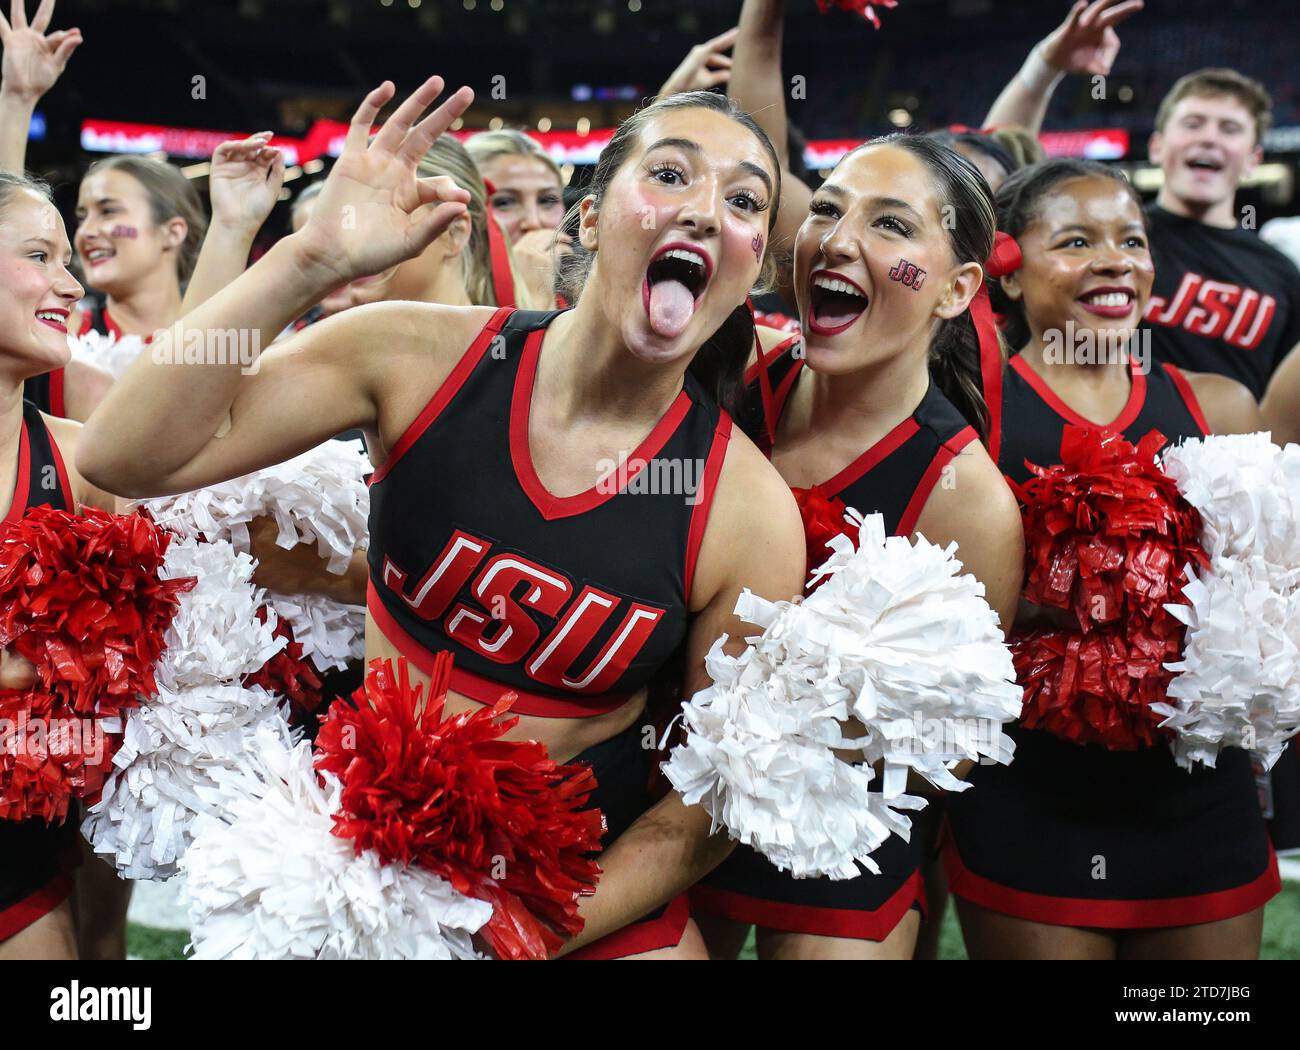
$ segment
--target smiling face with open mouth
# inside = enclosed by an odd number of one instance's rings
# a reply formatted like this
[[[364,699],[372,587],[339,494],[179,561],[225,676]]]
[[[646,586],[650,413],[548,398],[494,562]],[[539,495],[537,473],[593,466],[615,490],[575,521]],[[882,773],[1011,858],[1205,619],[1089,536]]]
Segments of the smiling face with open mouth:
[[[178,239],[176,231],[155,224],[146,189],[136,178],[124,171],[108,169],[90,172],[81,182],[76,213],[78,224],[74,237],[76,250],[88,282],[96,289],[117,298],[124,298],[158,275],[176,267],[176,247],[184,238],[183,222]]]
[[[1242,180],[1253,171],[1263,156],[1256,140],[1256,122],[1247,108],[1235,98],[1225,95],[1193,95],[1181,99],[1168,115],[1163,130],[1152,135],[1150,146],[1151,159],[1162,168],[1165,179],[1164,196],[1170,196],[1197,211],[1217,207],[1218,219],[1234,224],[1232,211],[1236,192]]]
[[[1018,236],[1024,260],[1020,269],[1002,280],[1009,296],[1022,302],[1029,327],[1035,338],[1045,341],[1055,333],[1093,336],[1095,345],[1122,346],[1138,327],[1151,292],[1155,274],[1140,207],[1129,188],[1110,177],[1090,176],[1063,180],[1047,191],[1037,203],[1035,217]]]
[[[70,311],[85,293],[68,269],[72,253],[61,218],[54,206],[38,194],[28,190],[15,190],[6,197],[0,210],[0,355],[22,379],[66,365],[70,357],[67,328]]]
[[[801,227],[795,245],[795,286],[809,366],[820,373],[847,373],[888,359],[904,351],[926,352],[936,321],[936,310],[949,292],[957,267],[948,233],[944,228],[942,203],[925,163],[905,149],[887,144],[866,147],[845,158],[813,197],[809,215]]]
[[[699,107],[662,110],[645,123],[629,156],[609,182],[598,207],[591,196],[583,202],[580,241],[597,255],[587,289],[598,298],[604,315],[619,329],[624,345],[644,360],[663,361],[696,351],[743,301],[760,273],[776,177],[768,151],[749,129],[722,113]]]

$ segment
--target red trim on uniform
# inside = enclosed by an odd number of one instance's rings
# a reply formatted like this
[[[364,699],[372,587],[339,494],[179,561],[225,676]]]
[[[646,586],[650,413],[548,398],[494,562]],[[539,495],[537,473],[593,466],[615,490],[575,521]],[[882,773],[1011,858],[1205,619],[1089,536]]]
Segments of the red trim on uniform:
[[[515,306],[515,291],[513,278],[510,267],[505,237],[490,207],[487,228],[494,295],[498,306]]]
[[[72,893],[73,881],[68,873],[60,873],[44,886],[27,897],[0,911],[0,942],[7,940],[33,924],[64,902]]]
[[[511,709],[513,714],[555,718],[584,718],[606,714],[624,705],[633,694],[604,693],[587,696],[575,692],[572,699],[530,692],[453,666],[450,683],[453,690],[478,703],[495,704],[504,694],[512,692],[518,696]],[[388,610],[377,592],[373,581],[367,581],[367,610],[384,636],[399,652],[424,673],[432,675],[435,655],[405,631]]]
[[[94,319],[93,310],[86,310],[81,315],[81,323],[78,332],[76,333],[78,337],[83,337],[93,330]]]
[[[559,960],[611,960],[676,946],[680,943],[690,916],[688,896],[682,895],[669,902],[660,916],[654,919],[634,923],[569,954]]]
[[[1131,387],[1129,397],[1121,412],[1110,422],[1101,422],[1088,419],[1069,407],[1051,388],[1042,377],[1031,368],[1021,355],[1011,358],[1010,364],[1054,411],[1069,422],[1086,427],[1102,426],[1116,432],[1122,432],[1136,419],[1144,403],[1147,383],[1146,376],[1137,362],[1130,358]]]
[[[950,841],[944,859],[950,892],[987,909],[1043,924],[1114,929],[1173,927],[1219,921],[1247,913],[1263,905],[1281,890],[1281,883],[1275,852],[1270,844],[1268,866],[1261,875],[1247,884],[1226,890],[1190,896],[1136,900],[1099,900],[1059,897],[1009,888],[973,873],[962,862],[955,841]]]
[[[790,336],[766,352],[762,351],[761,342],[757,343],[759,351],[758,359],[748,366],[744,374],[744,381],[746,385],[753,382],[758,376],[760,369],[766,371],[776,359],[780,355],[802,338],[798,333]]]
[[[120,329],[112,319],[105,304],[101,312],[104,324],[108,334],[112,336],[115,341],[122,339],[122,333]],[[147,337],[144,341],[146,343],[150,341]]]
[[[1205,435],[1210,435],[1212,431],[1206,420],[1201,406],[1186,376],[1179,368],[1169,363],[1163,363],[1164,368],[1176,386],[1188,410],[1197,424]]]
[[[907,537],[913,532],[926,503],[944,468],[966,447],[979,436],[974,428],[968,426],[940,447],[914,491],[901,517],[895,534]]]
[[[601,505],[624,488],[604,484],[607,476],[587,490],[571,496],[558,497],[549,492],[538,477],[532,461],[529,440],[529,425],[533,389],[545,328],[529,333],[516,377],[510,410],[510,441],[511,457],[517,480],[543,518],[548,521],[585,513]],[[684,388],[655,426],[626,460],[625,482],[630,482],[661,450],[689,412],[692,403]]]
[[[728,890],[720,890],[700,884],[691,889],[691,899],[702,911],[737,922],[797,933],[882,942],[891,934],[914,904],[919,904],[924,916],[925,906],[923,875],[916,870],[898,890],[874,910],[841,909],[791,904],[754,897]],[[871,874],[862,874],[858,878],[871,879]]]
[[[65,371],[62,367],[49,372],[49,398],[51,414],[58,417],[67,418],[65,399]]]
[[[772,410],[769,430],[773,447],[775,443],[775,434],[787,400],[805,364],[805,358],[798,358],[774,393],[771,400]]]
[[[702,488],[697,504],[693,507],[688,532],[688,541],[684,573],[684,598],[688,608],[696,563],[708,520],[713,499],[733,428],[732,418],[723,410],[720,415],[703,473]]]
[[[398,440],[384,462],[372,475],[369,484],[376,484],[386,476],[401,458],[419,439],[455,396],[489,347],[493,338],[513,310],[507,306],[497,309],[476,337],[460,360],[423,409]]]
[[[46,427],[46,435],[50,445],[55,463],[57,474],[71,512],[76,513],[77,509],[76,500],[67,469],[57,443],[52,435]]]
[[[835,495],[851,485],[876,466],[918,432],[920,427],[913,415],[909,415],[883,437],[830,479],[817,487],[828,496]]]
[[[21,427],[19,452],[16,478],[10,507],[3,520],[5,523],[18,520],[27,509],[30,484],[30,449],[27,423],[25,417]]]

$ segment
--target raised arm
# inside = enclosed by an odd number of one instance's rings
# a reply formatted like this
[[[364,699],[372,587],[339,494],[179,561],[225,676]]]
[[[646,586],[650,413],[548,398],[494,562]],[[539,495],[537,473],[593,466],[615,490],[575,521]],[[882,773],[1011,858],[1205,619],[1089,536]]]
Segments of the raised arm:
[[[658,97],[689,91],[705,90],[728,82],[732,60],[725,52],[735,43],[738,29],[734,27],[721,34],[692,48],[679,65],[659,89]]]
[[[732,614],[736,600],[743,587],[771,600],[788,599],[802,592],[805,560],[803,528],[793,497],[774,469],[742,434],[733,435],[702,544],[692,598],[701,596],[705,603],[693,622],[687,642],[687,673],[683,685],[686,698],[711,684],[704,667],[704,657],[720,635],[729,635],[727,650],[735,655],[743,649],[745,636],[754,632]],[[701,806],[686,806],[678,793],[672,791],[624,832],[599,859],[603,874],[594,895],[581,901],[584,930],[562,950],[569,952],[617,930],[678,896],[719,864],[735,845],[724,831],[710,836],[710,819]]]
[[[778,254],[778,290],[788,303],[794,303],[792,267],[785,255],[792,251],[798,228],[807,216],[811,193],[807,185],[789,171],[788,140],[785,94],[786,88],[781,65],[784,10],[784,0],[745,0],[740,17],[728,90],[728,94],[757,121],[771,140],[782,166],[782,193],[776,222],[772,235],[772,247]]]
[[[984,127],[1020,125],[1036,135],[1040,132],[1053,91],[1067,73],[1107,76],[1121,45],[1116,26],[1143,8],[1143,0],[1076,0],[1062,24],[1033,48],[1022,67],[1003,90],[984,119]]]
[[[782,167],[788,166],[785,90],[781,63],[783,40],[784,0],[745,0],[740,15],[727,93],[758,122],[775,147]]]
[[[332,289],[415,256],[464,211],[469,196],[446,177],[418,179],[415,167],[430,145],[470,104],[473,93],[463,87],[421,122],[417,118],[441,93],[443,80],[434,76],[409,97],[368,143],[372,123],[395,89],[389,82],[371,92],[354,115],[345,145],[305,228],[280,242],[253,267],[184,317],[137,359],[88,421],[78,458],[80,472],[104,489],[133,497],[192,489],[237,476],[296,455],[343,430],[356,426],[373,427],[377,419],[376,359],[385,355],[360,353],[362,347],[383,346],[385,354],[430,341],[427,312],[411,304],[377,304],[332,318],[259,356],[285,326]],[[455,324],[444,324],[437,332],[449,339],[459,337]]]
[[[186,315],[233,281],[244,271],[254,239],[279,199],[284,173],[283,154],[268,145],[272,133],[262,132],[243,140],[221,143],[214,152],[209,179],[211,218],[195,268],[188,284],[181,312]]]
[[[29,26],[26,18],[25,0],[12,0],[9,20],[0,12],[0,45],[3,49],[3,62],[0,66],[0,171],[20,173],[24,170],[27,139],[31,121],[37,102],[54,84],[62,73],[72,53],[82,42],[80,31],[76,28],[46,34],[55,6],[55,0],[42,0]]]

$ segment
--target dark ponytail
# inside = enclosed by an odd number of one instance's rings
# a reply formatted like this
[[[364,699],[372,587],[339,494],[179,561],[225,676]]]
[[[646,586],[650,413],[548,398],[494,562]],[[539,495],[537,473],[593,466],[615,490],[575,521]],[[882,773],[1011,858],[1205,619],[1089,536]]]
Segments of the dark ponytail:
[[[991,419],[983,390],[979,339],[969,309],[955,318],[943,320],[932,340],[929,366],[932,380],[945,396],[986,442],[989,436]]]
[[[1147,221],[1139,196],[1126,177],[1118,170],[1095,161],[1058,157],[1017,170],[1000,187],[995,198],[998,229],[1018,240],[1024,232],[1037,218],[1040,201],[1058,184],[1071,179],[1097,177],[1110,179],[1124,186],[1137,204],[1145,225]],[[1024,348],[1031,336],[1023,301],[1011,299],[1003,289],[1000,280],[989,280],[988,285],[992,306],[1004,319],[1003,334],[1008,345],[1014,350]]]
[[[721,113],[748,129],[758,140],[771,160],[775,179],[769,210],[769,244],[778,213],[781,187],[781,167],[775,150],[762,128],[729,97],[709,91],[694,91],[665,96],[641,109],[622,122],[600,155],[585,195],[593,198],[598,209],[610,182],[630,156],[645,125],[658,113],[671,109],[704,108]],[[738,409],[743,396],[743,374],[754,343],[754,323],[747,304],[740,304],[695,354],[687,371],[733,416]],[[594,262],[593,254],[582,248],[575,237],[571,253],[560,262],[559,290],[568,302],[577,304]],[[757,291],[765,290],[772,282],[772,260],[770,249],[765,255]],[[579,207],[576,203],[565,217],[560,229],[572,228]]]

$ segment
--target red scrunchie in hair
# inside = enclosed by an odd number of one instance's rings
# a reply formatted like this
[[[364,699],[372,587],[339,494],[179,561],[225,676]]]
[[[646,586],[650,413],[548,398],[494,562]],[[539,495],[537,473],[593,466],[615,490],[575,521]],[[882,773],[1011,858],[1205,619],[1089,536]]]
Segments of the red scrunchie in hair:
[[[1021,250],[1017,241],[1010,234],[1000,231],[996,235],[993,249],[984,267],[987,275],[992,278],[998,279],[1018,270],[1021,266],[1023,261]]]
[[[983,284],[969,306],[979,342],[981,383],[989,418],[987,446],[991,458],[996,462],[1000,446],[1002,405],[1002,361],[997,334],[997,326],[993,313],[986,284]],[[988,279],[997,279],[1018,269],[1022,261],[1019,245],[1011,235],[998,231],[992,251],[983,266]]]
[[[496,219],[490,203],[491,196],[495,194],[496,189],[492,182],[485,178],[484,183],[489,199],[487,228],[489,252],[491,262],[494,293],[497,307],[515,306],[514,282],[511,273],[504,234]]]

